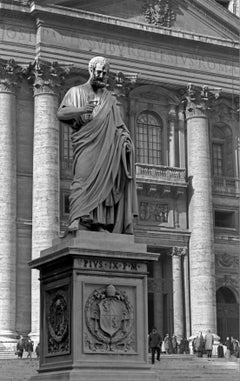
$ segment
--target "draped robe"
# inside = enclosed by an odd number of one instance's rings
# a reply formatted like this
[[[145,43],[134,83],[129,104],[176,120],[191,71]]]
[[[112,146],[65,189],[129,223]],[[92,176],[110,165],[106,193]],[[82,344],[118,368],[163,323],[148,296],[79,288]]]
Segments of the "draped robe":
[[[115,99],[108,90],[103,89],[98,104],[94,109],[92,115],[92,119],[86,122],[86,116],[82,115],[82,122],[76,129],[72,124],[73,130],[72,135],[73,157],[73,179],[71,187],[70,202],[70,210],[69,225],[76,219],[88,220],[90,223],[102,225],[106,226],[109,231],[116,233],[133,234],[133,216],[137,216],[138,212],[134,164],[134,147],[128,131],[121,117]],[[90,83],[84,85],[72,87],[66,94],[61,104],[60,109],[66,106],[84,107],[88,102],[90,90]]]

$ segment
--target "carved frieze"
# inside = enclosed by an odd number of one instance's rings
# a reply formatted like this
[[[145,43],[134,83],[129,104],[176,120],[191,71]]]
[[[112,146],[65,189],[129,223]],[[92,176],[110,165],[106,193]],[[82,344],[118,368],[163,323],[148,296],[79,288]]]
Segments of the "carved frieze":
[[[152,201],[140,201],[139,204],[139,219],[143,221],[146,221],[156,223],[167,223],[168,221],[168,212],[169,214],[168,205],[166,204],[162,204],[158,202]]]
[[[46,294],[47,306],[46,310],[47,330],[47,354],[50,355],[63,354],[70,353],[70,316],[69,299],[67,289],[62,288],[55,291],[48,291]]]
[[[23,69],[12,59],[8,60],[10,61],[0,60],[0,91],[3,92],[13,92],[15,89],[17,85],[21,80],[23,72]]]
[[[84,352],[109,352],[116,353],[127,352],[131,353],[135,352],[134,314],[133,307],[130,302],[127,294],[111,284],[105,287],[94,290],[89,296],[85,305],[85,315],[86,329],[84,333]]]
[[[171,27],[176,19],[176,1],[174,0],[146,0],[143,6],[143,10],[146,22],[153,25],[167,27]]]
[[[225,252],[226,253],[223,253],[216,255],[216,265],[221,268],[237,268],[239,264],[239,259],[237,256],[233,256]]]

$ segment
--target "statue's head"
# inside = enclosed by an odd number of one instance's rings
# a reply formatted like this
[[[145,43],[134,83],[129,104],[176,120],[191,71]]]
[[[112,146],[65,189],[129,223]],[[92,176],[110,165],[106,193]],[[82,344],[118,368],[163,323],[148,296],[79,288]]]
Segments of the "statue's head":
[[[109,67],[110,69],[109,61],[105,58],[100,56],[96,56],[89,61],[89,65],[88,65],[90,77],[90,82],[93,88],[96,89],[105,87],[108,79]]]

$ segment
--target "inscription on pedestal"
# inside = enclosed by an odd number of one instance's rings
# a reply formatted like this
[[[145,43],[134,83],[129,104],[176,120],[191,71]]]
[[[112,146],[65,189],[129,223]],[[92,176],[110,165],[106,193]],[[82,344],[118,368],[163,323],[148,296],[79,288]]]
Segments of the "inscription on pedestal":
[[[131,353],[135,353],[134,313],[133,312],[134,308],[130,302],[126,292],[110,284],[105,287],[94,290],[89,296],[85,304],[85,315],[86,329],[84,333],[84,351],[89,353],[90,352]]]

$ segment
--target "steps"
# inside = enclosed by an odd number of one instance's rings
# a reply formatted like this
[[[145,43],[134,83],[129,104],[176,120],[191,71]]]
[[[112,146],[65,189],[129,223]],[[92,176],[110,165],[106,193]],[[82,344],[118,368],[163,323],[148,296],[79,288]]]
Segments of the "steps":
[[[240,360],[235,358],[227,359],[223,358],[223,359],[214,358],[210,361],[206,358],[197,358],[191,355],[162,355],[160,362],[156,361],[152,368],[158,375],[160,381],[233,381],[240,380]],[[31,360],[26,358],[26,353],[22,360],[15,358],[14,360],[8,359],[0,359],[0,381],[30,381],[31,377],[37,374],[38,365],[38,361],[35,357]]]

